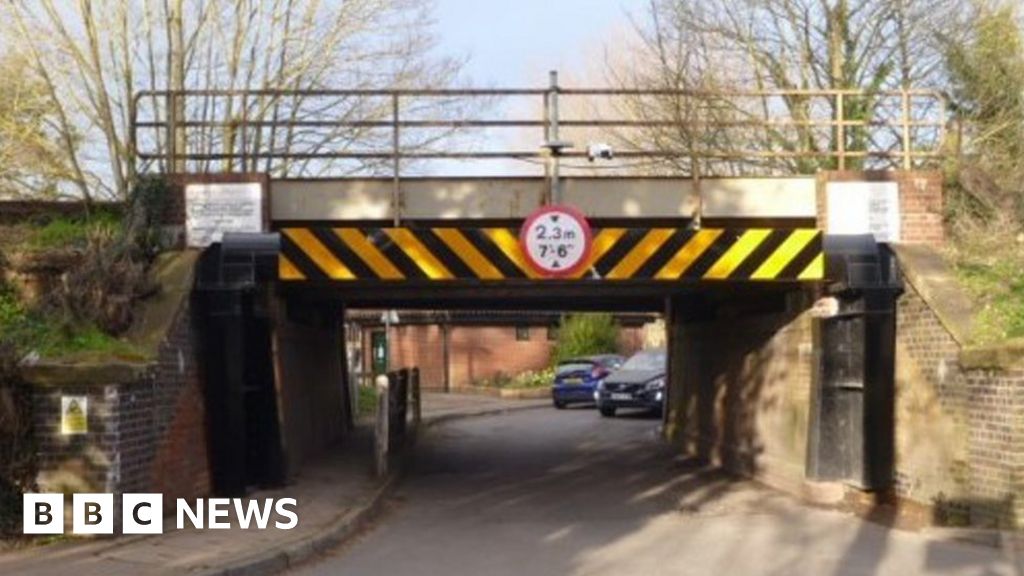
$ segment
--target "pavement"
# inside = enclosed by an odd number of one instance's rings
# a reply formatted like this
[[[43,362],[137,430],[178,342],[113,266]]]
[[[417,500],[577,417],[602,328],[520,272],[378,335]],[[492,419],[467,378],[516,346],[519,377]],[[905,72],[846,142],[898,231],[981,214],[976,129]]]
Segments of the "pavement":
[[[928,530],[910,531],[871,521],[843,510],[809,506],[785,494],[676,456],[656,438],[659,420],[628,413],[613,419],[601,418],[591,409],[519,411],[500,416],[458,420],[430,430],[418,445],[416,455],[401,485],[388,497],[389,505],[372,527],[326,555],[319,555],[288,571],[291,576],[386,574],[392,576],[429,574],[504,575],[740,574],[824,576],[937,574],[979,576],[1023,574],[1014,546],[972,544]]]
[[[252,575],[277,573],[335,547],[357,531],[379,511],[384,498],[396,481],[395,475],[380,480],[372,475],[372,436],[366,427],[362,427],[353,435],[316,461],[306,465],[290,484],[280,489],[259,491],[248,497],[254,499],[290,497],[297,500],[298,526],[292,530],[241,530],[235,522],[229,530],[175,529],[173,516],[164,519],[165,532],[157,536],[123,536],[90,540],[76,539],[44,546],[31,547],[0,554],[0,574],[107,576],[154,574],[225,575]],[[519,401],[477,396],[425,394],[423,398],[423,419],[427,426],[452,419],[550,405],[549,401]]]

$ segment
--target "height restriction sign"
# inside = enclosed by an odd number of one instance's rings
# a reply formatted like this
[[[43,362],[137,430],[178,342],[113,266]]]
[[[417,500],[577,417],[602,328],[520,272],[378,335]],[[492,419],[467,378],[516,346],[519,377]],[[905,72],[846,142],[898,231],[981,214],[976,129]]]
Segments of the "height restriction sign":
[[[533,212],[525,221],[520,232],[520,246],[530,265],[540,274],[547,277],[562,277],[574,274],[585,264],[590,253],[592,236],[590,227],[582,213],[571,207],[559,205],[544,206]]]

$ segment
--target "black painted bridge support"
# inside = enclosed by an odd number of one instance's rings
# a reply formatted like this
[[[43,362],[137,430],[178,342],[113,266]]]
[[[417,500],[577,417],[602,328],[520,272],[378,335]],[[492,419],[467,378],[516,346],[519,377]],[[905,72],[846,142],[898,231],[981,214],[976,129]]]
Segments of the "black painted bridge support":
[[[276,273],[276,243],[271,235],[249,236],[215,244],[203,252],[197,271],[193,295],[193,303],[200,326],[202,358],[202,375],[207,417],[208,444],[212,488],[217,495],[242,496],[250,486],[274,486],[283,483],[283,457],[278,424],[271,345],[271,323],[267,308],[266,279]]]
[[[903,289],[895,257],[887,246],[876,244],[871,236],[826,237],[827,277],[841,279],[827,287],[827,294],[836,299],[838,304],[835,314],[823,316],[814,320],[814,363],[806,471],[809,478],[817,480],[842,481],[866,490],[881,491],[891,487],[894,479],[894,388],[896,321],[896,301]]]

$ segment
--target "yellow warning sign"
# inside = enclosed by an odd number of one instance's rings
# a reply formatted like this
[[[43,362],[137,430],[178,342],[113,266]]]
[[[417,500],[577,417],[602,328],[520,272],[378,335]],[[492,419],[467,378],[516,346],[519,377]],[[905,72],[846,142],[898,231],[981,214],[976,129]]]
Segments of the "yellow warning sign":
[[[68,435],[85,434],[88,430],[88,421],[87,417],[88,409],[88,400],[86,396],[61,396],[61,434]]]

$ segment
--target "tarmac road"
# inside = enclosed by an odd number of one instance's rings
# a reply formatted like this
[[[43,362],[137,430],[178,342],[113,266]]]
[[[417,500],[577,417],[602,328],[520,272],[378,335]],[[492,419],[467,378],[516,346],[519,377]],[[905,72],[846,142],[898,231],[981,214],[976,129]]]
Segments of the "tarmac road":
[[[559,575],[754,574],[775,575],[918,574],[929,573],[980,576],[1018,573],[1009,554],[999,549],[888,528],[839,511],[809,507],[771,489],[694,466],[675,457],[655,438],[659,420],[627,413],[609,420],[588,409],[537,409],[451,422],[431,430],[419,445],[417,461],[393,499],[390,510],[362,536],[327,555],[292,570],[292,575]]]

